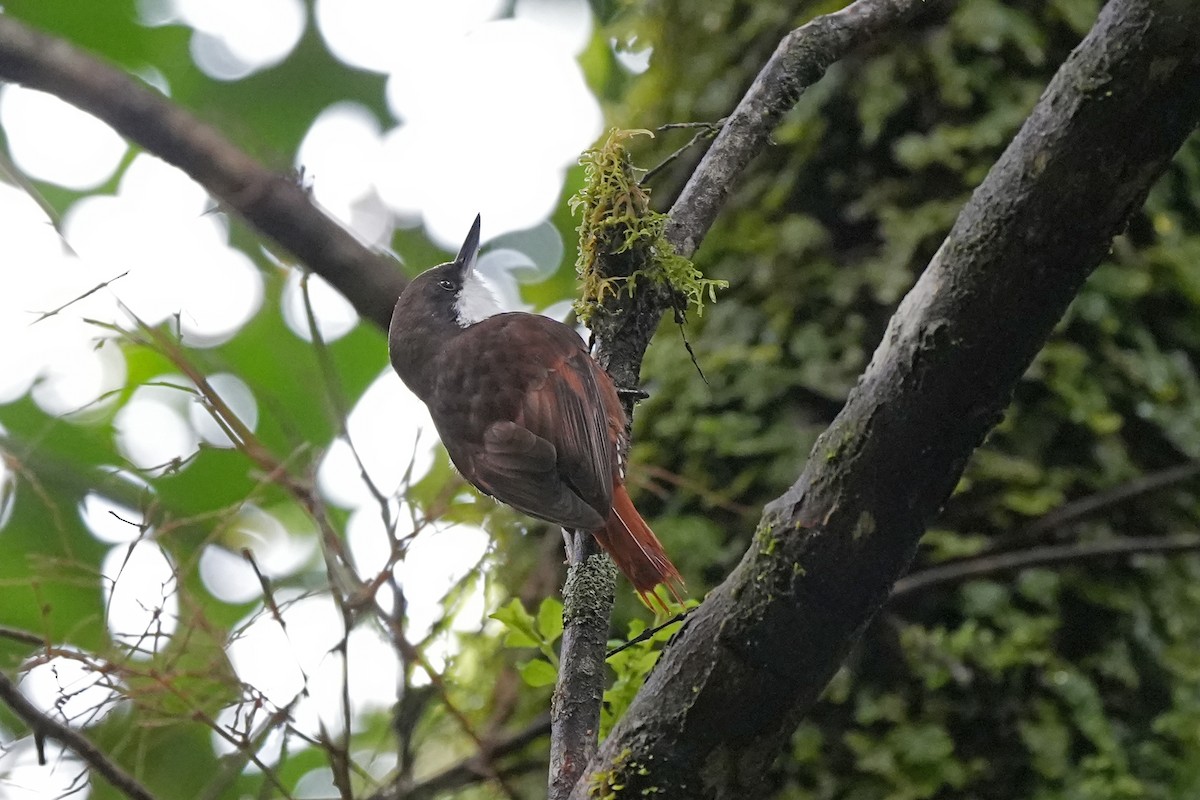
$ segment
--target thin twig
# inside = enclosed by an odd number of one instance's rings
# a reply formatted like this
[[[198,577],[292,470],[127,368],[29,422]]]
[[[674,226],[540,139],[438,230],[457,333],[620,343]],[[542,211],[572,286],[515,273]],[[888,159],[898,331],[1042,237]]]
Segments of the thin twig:
[[[47,645],[47,640],[43,637],[26,630],[0,625],[0,638],[2,638],[17,642],[41,647]]]
[[[1069,502],[1046,514],[1025,528],[1018,536],[1023,540],[1035,540],[1052,531],[1063,527],[1085,517],[1121,504],[1146,494],[1184,482],[1200,475],[1200,459],[1195,459],[1181,464],[1146,474],[1112,488]]]
[[[0,699],[21,719],[28,725],[39,744],[42,739],[51,739],[59,742],[86,762],[94,772],[105,778],[113,787],[132,800],[156,800],[151,793],[81,733],[39,709],[23,695],[7,674],[0,672]]]
[[[892,601],[932,588],[955,584],[1000,573],[1040,566],[1062,566],[1118,556],[1177,553],[1200,550],[1200,535],[1183,534],[1174,536],[1148,537],[1127,537],[1108,541],[1051,545],[964,559],[937,565],[909,575],[896,582],[891,594]]]
[[[695,606],[675,615],[659,625],[648,628],[638,635],[624,642],[620,645],[606,652],[605,657],[607,659],[631,647],[649,639],[665,628],[682,621],[700,606]]]
[[[33,325],[58,314],[75,303],[79,302],[129,274],[128,270],[106,281],[99,284],[54,309],[42,313],[34,320],[29,325]]]
[[[474,783],[490,779],[495,760],[524,749],[529,744],[549,734],[550,730],[550,715],[542,715],[524,728],[495,741],[488,749],[486,759],[480,752],[468,757],[432,776],[408,787],[393,785],[370,796],[367,800],[425,800]],[[515,774],[512,769],[501,769],[501,773],[508,775]]]
[[[680,128],[702,128],[689,141],[646,172],[638,182],[643,185],[649,183],[655,176],[689,150],[701,142],[715,137],[725,122],[725,117],[715,123],[678,123],[659,126],[659,131]]]

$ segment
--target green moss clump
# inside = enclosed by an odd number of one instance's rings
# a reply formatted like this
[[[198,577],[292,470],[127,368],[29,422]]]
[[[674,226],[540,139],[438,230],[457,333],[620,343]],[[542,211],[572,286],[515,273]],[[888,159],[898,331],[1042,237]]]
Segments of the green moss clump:
[[[613,129],[600,146],[587,151],[580,157],[585,169],[585,186],[568,201],[573,214],[581,212],[581,221],[577,229],[579,236],[579,252],[576,269],[582,283],[581,295],[574,305],[579,319],[586,324],[596,309],[609,296],[616,297],[624,287],[632,296],[639,280],[648,279],[675,292],[688,307],[694,307],[701,315],[706,299],[715,302],[715,290],[729,286],[727,282],[705,278],[690,260],[678,254],[664,235],[669,216],[649,207],[649,189],[639,184],[625,146],[627,140],[638,135],[654,136],[650,131]],[[623,253],[630,268],[627,275],[603,275],[597,269],[597,256]]]

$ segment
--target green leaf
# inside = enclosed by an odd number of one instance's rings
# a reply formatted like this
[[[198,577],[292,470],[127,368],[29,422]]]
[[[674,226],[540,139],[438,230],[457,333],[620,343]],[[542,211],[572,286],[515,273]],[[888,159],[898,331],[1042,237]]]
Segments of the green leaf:
[[[557,672],[549,662],[538,659],[517,665],[517,669],[523,681],[531,687],[541,687],[555,684],[557,678]]]
[[[535,620],[526,610],[518,599],[513,598],[510,602],[489,616],[502,623],[508,630],[505,640],[506,647],[538,647],[542,645],[542,637],[535,628]]]
[[[561,637],[563,630],[563,603],[556,598],[547,597],[540,604],[537,617],[538,628],[547,644],[552,644]]]

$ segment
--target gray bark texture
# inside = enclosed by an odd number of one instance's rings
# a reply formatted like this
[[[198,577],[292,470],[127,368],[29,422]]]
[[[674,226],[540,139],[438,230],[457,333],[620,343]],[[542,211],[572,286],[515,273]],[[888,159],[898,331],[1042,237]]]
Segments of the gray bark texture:
[[[761,793],[761,778],[907,567],[925,527],[954,487],[970,454],[1002,416],[1014,386],[1108,246],[1200,119],[1200,4],[1192,0],[1110,0],[1094,28],[1058,72],[1022,129],[960,214],[949,236],[895,314],[870,364],[830,429],[819,439],[800,478],[766,509],[752,546],[730,576],[691,616],[570,797],[747,798]]]
[[[567,798],[597,750],[602,696],[608,681],[608,673],[604,657],[607,646],[609,622],[616,583],[616,567],[603,552],[594,552],[582,558],[573,558],[563,590],[564,605],[559,678],[552,699],[548,799]],[[583,532],[584,542],[595,542],[590,534]]]

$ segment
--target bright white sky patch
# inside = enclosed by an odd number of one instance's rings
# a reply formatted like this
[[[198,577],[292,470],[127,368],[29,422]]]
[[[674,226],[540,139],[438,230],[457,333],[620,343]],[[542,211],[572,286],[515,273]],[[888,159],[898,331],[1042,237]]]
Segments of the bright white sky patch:
[[[282,578],[295,574],[312,556],[317,542],[313,531],[290,531],[278,517],[257,506],[247,503],[239,511],[235,519],[231,522],[227,539],[239,549],[244,548],[251,550],[260,571],[269,578]]]
[[[95,196],[82,199],[71,208],[64,220],[65,237],[91,270],[107,277],[129,273],[110,287],[112,293],[148,324],[153,325],[179,313],[185,337],[191,334],[207,343],[229,337],[256,312],[262,300],[262,277],[244,254],[228,248],[226,219],[212,211],[214,205],[202,188],[180,171],[151,156],[139,155],[122,176],[117,196]],[[122,313],[114,312],[110,321],[128,325],[130,320]]]
[[[141,511],[118,504],[98,493],[90,492],[80,504],[80,513],[86,526],[96,539],[110,544],[131,543],[142,536],[139,526],[143,523],[144,517]]]
[[[318,0],[315,17],[329,47],[344,62],[389,74],[388,102],[401,124],[384,134],[382,159],[373,175],[381,197],[402,218],[422,217],[429,235],[448,248],[456,246],[475,213],[482,213],[493,235],[534,226],[550,214],[561,193],[564,172],[600,134],[602,115],[575,59],[591,37],[591,13],[585,0],[525,0],[516,6],[514,19],[495,20],[504,5],[496,0],[473,0],[450,3],[401,3],[388,0]]]
[[[16,166],[29,177],[47,181],[72,189],[83,190],[95,188],[110,178],[126,151],[126,143],[110,126],[53,95],[11,84],[0,87],[0,122],[7,136],[9,149]]]
[[[410,545],[406,557],[396,568],[396,574],[409,601],[407,630],[412,641],[425,637],[443,614],[441,600],[449,590],[482,560],[491,542],[490,536],[479,527],[468,525],[454,525],[440,530],[430,528],[419,534]]]
[[[451,2],[399,2],[395,0],[317,0],[315,15],[321,32],[332,52],[344,63],[380,72],[389,72],[397,68],[398,53],[418,49],[423,53],[435,57],[441,44],[496,16],[503,7],[503,0],[455,0]],[[442,62],[440,58],[427,63],[440,67]],[[424,69],[425,74],[431,78],[434,70]]]
[[[231,732],[235,737],[256,741],[269,720],[269,712],[261,708],[252,708],[248,703],[224,708],[216,717],[217,725]],[[268,766],[277,764],[281,756],[285,733],[279,728],[274,726],[264,737],[256,755],[259,762]],[[228,739],[214,731],[210,734],[214,753],[220,758],[240,751]],[[247,764],[247,771],[258,771],[257,764]]]
[[[305,676],[291,653],[292,648],[287,635],[270,613],[260,612],[226,649],[238,677],[264,694],[269,701],[278,706],[285,706],[303,689]],[[285,598],[282,592],[275,597],[281,603]],[[337,636],[329,640],[330,647],[337,642]],[[288,613],[289,622],[297,617],[294,613]]]
[[[211,77],[221,80],[236,80],[280,62],[293,50],[303,33],[306,21],[305,9],[300,0],[173,0],[174,10],[180,19],[195,29],[191,45],[192,55],[198,67]]]
[[[102,396],[123,386],[126,378],[124,358],[119,347],[107,340],[99,348],[84,339],[71,343],[66,343],[46,354],[41,378],[32,391],[33,400],[49,415],[64,415],[81,410]]]
[[[392,233],[391,215],[374,192],[374,177],[379,169],[382,153],[379,122],[369,110],[357,103],[341,102],[328,107],[317,116],[301,144],[296,159],[297,168],[302,169],[318,204],[366,243],[387,247]]]
[[[88,668],[76,659],[59,656],[33,667],[26,673],[20,685],[22,693],[41,708],[52,709],[56,717],[77,728],[96,723],[110,713],[119,697],[115,691],[101,682],[109,679]]]
[[[558,201],[565,169],[577,161],[580,151],[592,143],[600,132],[602,116],[571,50],[551,28],[523,19],[493,21],[439,43],[436,54],[417,49],[397,53],[399,61],[388,82],[388,101],[402,125],[385,136],[384,165],[377,180],[382,198],[400,213],[421,212],[429,235],[448,247],[456,245],[476,212],[482,213],[492,234],[534,226],[545,219]],[[421,65],[434,57],[440,69],[432,73]]]
[[[195,453],[199,443],[199,438],[187,420],[188,405],[194,401],[187,391],[171,386],[145,385],[135,390],[131,398],[116,414],[114,424],[118,449],[137,468],[149,470],[167,468],[172,461],[188,459]],[[154,382],[188,386],[186,380],[180,376],[159,376]]]
[[[251,565],[241,554],[210,544],[202,550],[198,569],[202,582],[211,594],[221,601],[234,604],[246,603],[262,595],[261,585]]]
[[[322,278],[314,274],[309,274],[307,284],[308,302],[311,306],[321,338],[327,343],[337,340],[352,330],[358,323],[358,315],[349,301]],[[306,342],[312,340],[302,281],[304,274],[300,269],[293,269],[289,274],[282,293],[281,304],[284,320],[290,330]]]
[[[179,603],[174,568],[161,548],[154,541],[143,540],[132,544],[114,547],[104,559],[101,569],[105,584],[107,625],[115,641],[130,647],[132,658],[147,658],[166,647],[178,624]]]
[[[31,735],[17,741],[0,739],[0,795],[6,800],[44,800],[48,798],[70,798],[74,800],[86,800],[90,795],[90,785],[86,765],[71,752],[51,739],[44,742],[47,763],[43,766],[38,761],[38,749]]]
[[[257,404],[249,387],[238,377],[229,373],[217,373],[207,377],[208,384],[243,425],[252,432],[256,429],[258,418]],[[232,447],[233,443],[205,405],[197,400],[188,409],[189,419],[198,436],[207,443],[220,447]]]
[[[406,388],[389,366],[366,390],[348,416],[347,429],[368,474],[385,496],[397,491],[411,463],[413,479],[424,475],[433,463],[434,431],[426,406]],[[361,478],[349,446],[339,438],[328,450],[317,473],[321,491],[333,502],[344,507],[355,507],[374,503],[374,499]]]

